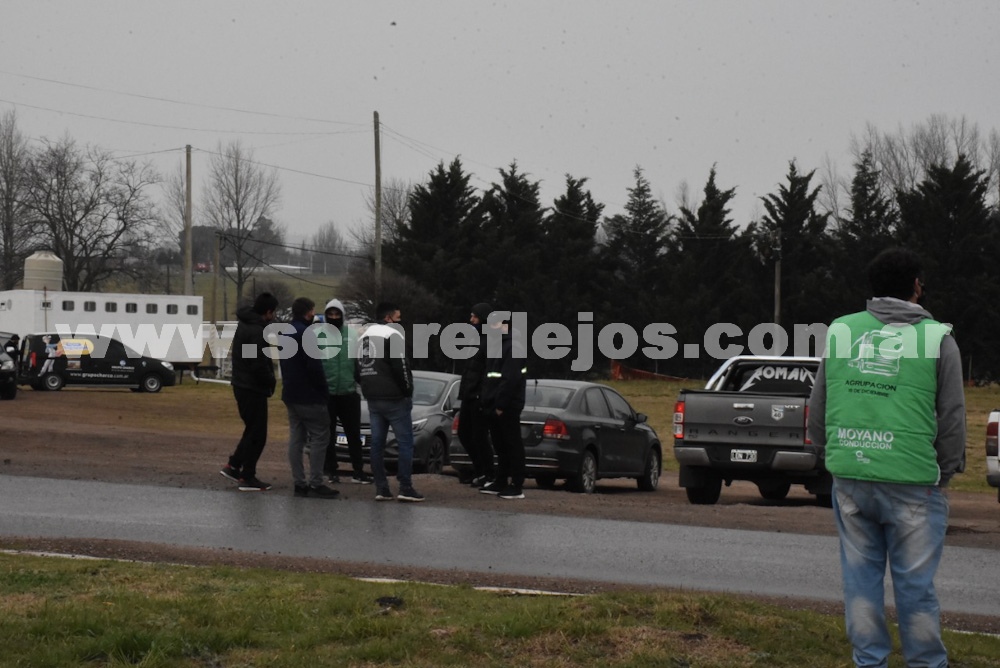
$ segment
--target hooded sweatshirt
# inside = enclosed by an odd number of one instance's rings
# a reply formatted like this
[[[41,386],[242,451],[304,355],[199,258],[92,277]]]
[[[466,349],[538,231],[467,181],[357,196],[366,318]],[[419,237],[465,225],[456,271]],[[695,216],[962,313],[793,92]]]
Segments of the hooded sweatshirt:
[[[354,329],[347,325],[345,320],[344,324],[339,329],[339,338],[334,331],[334,327],[328,323],[321,328],[317,334],[320,347],[338,348],[336,354],[322,360],[324,371],[326,377],[329,395],[355,394],[356,390],[355,375],[355,360],[353,355],[357,347],[357,335]],[[324,313],[333,307],[346,316],[345,310],[341,300],[331,299],[324,308]]]
[[[270,397],[274,393],[276,382],[273,361],[263,353],[270,346],[264,337],[265,323],[261,315],[255,312],[251,306],[239,308],[237,314],[238,323],[232,345],[232,376],[231,383],[233,387],[251,391]],[[252,356],[244,356],[244,347],[248,343],[256,348],[256,354]]]
[[[948,335],[943,338],[936,363],[937,379],[936,410],[937,430],[934,446],[940,471],[940,486],[946,486],[955,473],[963,471],[965,467],[965,442],[966,436],[965,405],[960,352],[952,336]],[[915,324],[932,317],[922,306],[906,301],[889,297],[880,297],[867,301],[867,312],[884,324]],[[826,445],[826,408],[827,392],[824,360],[820,365],[810,399],[808,432],[812,442],[822,453]]]

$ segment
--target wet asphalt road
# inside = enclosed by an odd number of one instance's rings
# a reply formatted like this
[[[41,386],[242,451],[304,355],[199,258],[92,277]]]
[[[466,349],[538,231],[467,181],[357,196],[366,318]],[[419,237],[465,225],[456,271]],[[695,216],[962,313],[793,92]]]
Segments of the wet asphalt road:
[[[300,499],[287,495],[242,493],[0,475],[0,536],[59,537],[113,539],[325,559],[623,583],[840,601],[841,597],[837,539],[831,537],[440,508],[427,504],[377,503],[373,501]],[[942,606],[945,611],[1000,615],[1000,569],[995,568],[1000,551],[948,546],[936,581]]]

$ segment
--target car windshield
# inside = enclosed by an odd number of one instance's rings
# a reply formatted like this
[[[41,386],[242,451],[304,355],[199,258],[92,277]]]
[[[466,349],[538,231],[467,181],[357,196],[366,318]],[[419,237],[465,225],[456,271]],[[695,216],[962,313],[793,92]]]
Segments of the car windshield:
[[[529,385],[526,389],[526,394],[525,405],[538,408],[554,408],[561,409],[566,408],[575,390],[568,388],[533,385]]]
[[[433,405],[437,403],[445,386],[445,381],[423,378],[414,377],[413,403],[416,405]]]

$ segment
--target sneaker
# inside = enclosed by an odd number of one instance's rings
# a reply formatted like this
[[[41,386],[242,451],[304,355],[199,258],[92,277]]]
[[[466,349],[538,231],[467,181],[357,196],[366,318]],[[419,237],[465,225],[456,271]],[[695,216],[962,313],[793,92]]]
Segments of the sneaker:
[[[366,485],[373,484],[373,477],[365,473],[354,474],[350,479],[350,483]]]
[[[393,496],[391,491],[387,488],[377,490],[375,498],[376,501],[388,501],[393,500]]]
[[[479,491],[485,494],[497,495],[506,490],[507,486],[499,481],[494,481],[482,487]]]
[[[239,491],[266,491],[271,489],[271,484],[262,481],[254,476],[240,478],[239,485]]]
[[[340,492],[331,488],[321,484],[321,485],[309,487],[309,495],[320,498],[335,499],[339,497]]]
[[[227,463],[219,472],[221,475],[235,482],[240,482],[241,475],[239,470],[234,468]]]
[[[521,486],[510,485],[500,492],[498,496],[502,499],[525,499]]]
[[[469,483],[471,487],[475,488],[480,489],[488,485],[491,481],[491,479],[484,475],[473,478]]]
[[[397,497],[397,500],[403,502],[419,502],[423,501],[425,497],[418,492],[412,487],[407,487],[400,490],[400,492]]]
[[[299,497],[308,497],[309,493],[309,487],[305,485],[300,485],[296,484],[294,488],[294,496]]]
[[[338,484],[341,482],[338,474],[334,473],[325,473],[324,476],[325,482],[329,484]]]

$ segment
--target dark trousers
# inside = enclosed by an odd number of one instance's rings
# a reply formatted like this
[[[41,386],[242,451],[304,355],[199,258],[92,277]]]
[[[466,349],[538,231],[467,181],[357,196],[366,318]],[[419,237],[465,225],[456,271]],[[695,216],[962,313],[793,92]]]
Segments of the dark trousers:
[[[465,400],[462,404],[459,414],[459,423],[458,436],[461,444],[468,454],[473,466],[473,477],[485,476],[492,477],[495,469],[493,448],[488,438],[488,423],[487,416],[483,414],[480,404],[477,400]]]
[[[489,431],[496,451],[498,468],[496,478],[501,484],[505,484],[509,481],[511,485],[522,486],[525,479],[525,453],[520,428],[520,411],[505,411],[501,416],[497,416],[495,411],[491,411],[488,417]]]
[[[243,388],[232,387],[237,404],[239,414],[245,426],[242,436],[234,452],[229,459],[230,467],[241,470],[246,478],[256,477],[256,466],[266,444],[268,423],[268,397],[264,394]]]
[[[338,475],[338,462],[336,450],[336,442],[337,434],[342,432],[346,435],[353,472],[356,475],[363,473],[363,458],[362,443],[360,431],[361,413],[361,397],[357,393],[329,395],[327,405],[330,421],[330,442],[327,450],[324,470],[328,475]],[[340,427],[336,427],[339,421]]]

